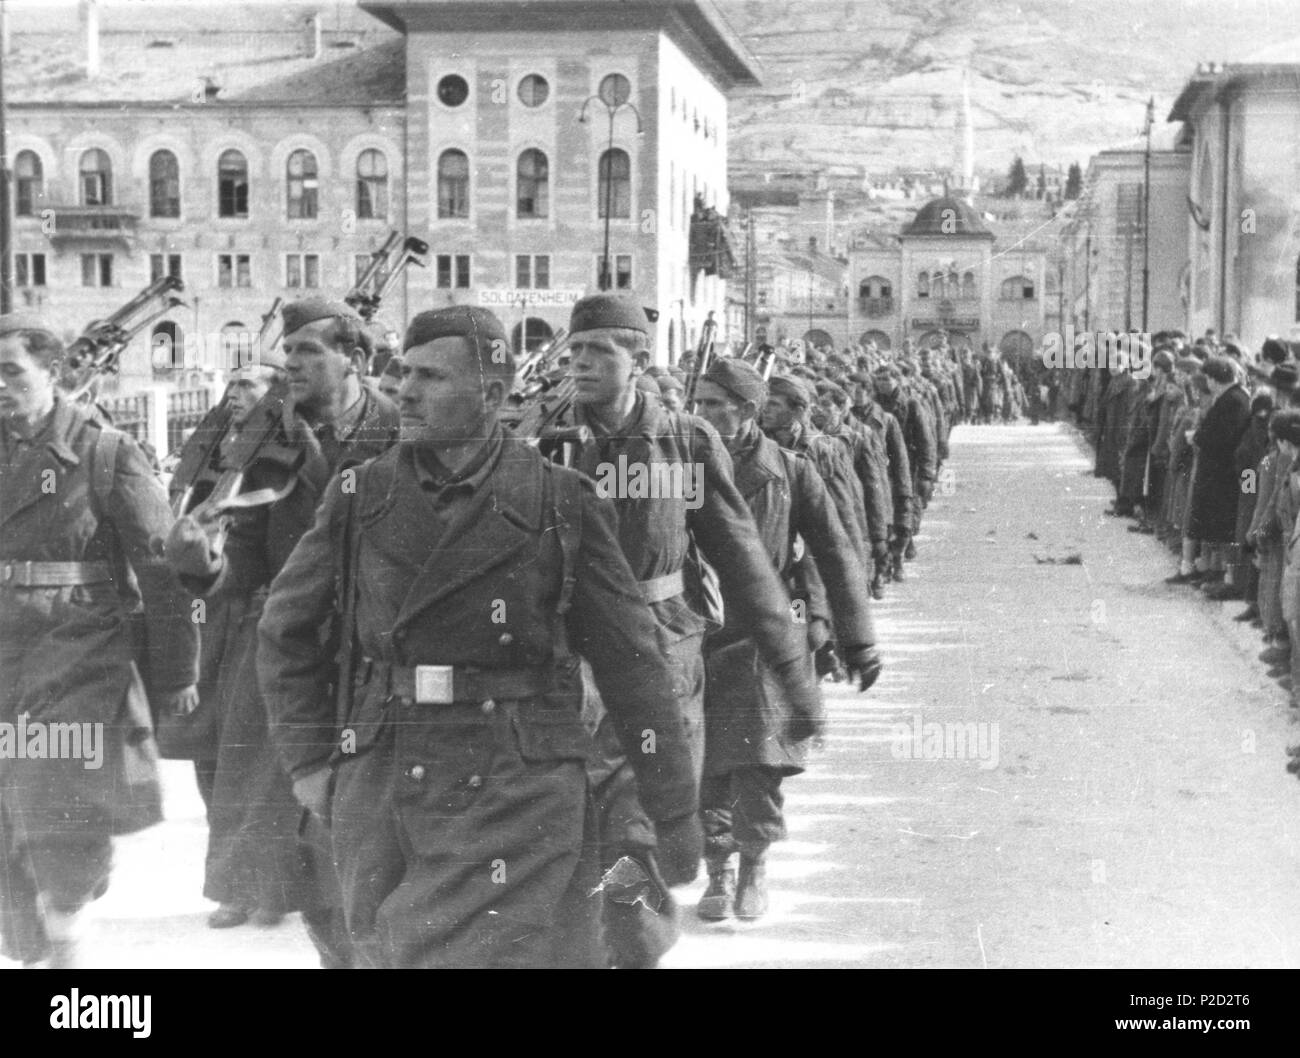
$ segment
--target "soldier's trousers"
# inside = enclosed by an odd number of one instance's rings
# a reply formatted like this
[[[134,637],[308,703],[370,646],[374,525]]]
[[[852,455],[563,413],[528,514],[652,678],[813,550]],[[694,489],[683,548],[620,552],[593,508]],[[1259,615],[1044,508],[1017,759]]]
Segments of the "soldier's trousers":
[[[706,857],[725,857],[734,852],[759,853],[786,836],[781,787],[783,772],[779,769],[761,765],[747,765],[717,776],[707,776],[702,780],[700,798]]]
[[[366,735],[371,744],[337,766],[331,807],[333,848],[348,930],[363,967],[594,967],[602,965],[597,939],[599,901],[590,896],[600,879],[597,845],[584,839],[589,826],[584,737],[565,742],[560,731],[529,726],[526,703],[499,702],[486,714],[477,703],[433,706],[393,704],[379,731]]]
[[[639,802],[634,774],[622,750],[612,722],[589,685],[588,706],[599,718],[596,733],[596,751],[588,767],[602,871],[607,869],[624,856],[652,859],[655,842],[653,824]],[[603,899],[604,942],[612,964],[625,968],[653,967],[677,940],[676,906],[666,892],[663,905],[656,911],[639,902],[631,905]],[[697,781],[702,776],[704,755],[704,695],[705,675],[702,634],[689,636],[666,645],[678,705],[685,725]]]
[[[49,939],[45,932],[41,893],[53,909],[71,914],[107,892],[112,864],[112,849],[107,818],[96,827],[94,819],[81,820],[82,826],[75,825],[55,831],[35,829],[26,824],[29,819],[42,817],[24,811],[19,799],[0,782],[0,954],[22,962],[35,962],[49,955]],[[22,762],[40,767],[52,762]]]

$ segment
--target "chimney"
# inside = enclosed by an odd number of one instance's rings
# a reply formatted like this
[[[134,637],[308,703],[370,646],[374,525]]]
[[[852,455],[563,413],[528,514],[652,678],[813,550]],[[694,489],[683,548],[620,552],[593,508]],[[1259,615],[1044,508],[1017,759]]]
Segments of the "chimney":
[[[320,57],[322,46],[322,33],[321,20],[319,14],[314,13],[304,18],[304,42],[306,57],[314,60]]]
[[[86,74],[88,78],[96,78],[100,72],[100,39],[99,9],[97,0],[83,0],[83,14],[85,22],[86,38]]]

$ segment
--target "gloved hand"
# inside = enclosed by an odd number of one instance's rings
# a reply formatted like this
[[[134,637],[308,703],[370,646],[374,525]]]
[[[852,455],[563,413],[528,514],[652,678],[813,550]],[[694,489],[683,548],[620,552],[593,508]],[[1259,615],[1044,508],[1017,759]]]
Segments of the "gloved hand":
[[[787,662],[775,668],[774,672],[781,684],[791,711],[788,733],[791,740],[798,742],[820,735],[825,726],[825,714],[819,686],[813,673],[809,656],[804,656]]]
[[[173,570],[178,574],[203,578],[212,576],[221,571],[222,557],[216,542],[220,531],[219,522],[201,522],[190,515],[184,515],[176,520],[168,536],[165,547],[166,557]]]
[[[656,861],[664,880],[671,886],[687,884],[697,878],[700,859],[703,855],[704,837],[701,822],[697,812],[692,812],[671,820],[659,821],[655,824],[657,844]]]
[[[872,542],[871,552],[873,559],[878,562],[888,556],[888,543],[885,539]]]
[[[330,785],[332,770],[328,767],[322,767],[293,780],[292,788],[295,799],[313,814],[323,820],[328,819],[329,813]]]
[[[877,648],[873,646],[859,646],[850,648],[845,651],[847,668],[850,678],[856,678],[859,682],[859,692],[865,692],[875,683],[883,669],[883,662]]]

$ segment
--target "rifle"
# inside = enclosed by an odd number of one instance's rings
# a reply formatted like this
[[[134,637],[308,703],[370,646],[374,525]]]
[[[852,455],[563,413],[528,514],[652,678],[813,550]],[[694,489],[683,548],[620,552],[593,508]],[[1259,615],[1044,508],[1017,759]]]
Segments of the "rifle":
[[[172,276],[163,276],[149,285],[106,319],[92,322],[79,337],[70,344],[65,353],[65,368],[60,383],[70,400],[80,400],[87,395],[98,377],[119,371],[121,355],[133,338],[151,324],[175,308],[186,304],[176,293],[184,289],[181,280]],[[142,318],[132,319],[142,312],[147,312]]]
[[[591,434],[588,427],[571,423],[575,386],[567,370],[559,361],[569,345],[568,331],[561,329],[546,347],[531,355],[520,370],[515,397],[517,401],[512,417],[514,431],[520,438],[537,448],[551,460],[565,466],[572,466],[579,446],[590,440]]]
[[[689,412],[693,412],[696,392],[699,381],[710,367],[715,355],[715,344],[717,325],[714,319],[714,312],[710,311],[702,328],[695,356],[694,366],[687,380],[683,397],[683,408]]]
[[[396,245],[403,239],[399,232],[392,231],[383,245],[372,257],[365,271],[345,296],[343,300],[369,323],[375,316],[383,299],[409,264],[426,267],[425,258],[429,251],[429,245],[421,239],[411,236],[402,241],[400,252]],[[396,260],[391,260],[394,253],[398,253]]]

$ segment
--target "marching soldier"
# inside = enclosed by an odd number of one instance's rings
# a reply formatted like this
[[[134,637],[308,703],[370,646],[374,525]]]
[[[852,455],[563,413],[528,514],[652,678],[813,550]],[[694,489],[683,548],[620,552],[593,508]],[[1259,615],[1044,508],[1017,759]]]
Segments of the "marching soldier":
[[[362,319],[344,303],[313,297],[285,306],[283,348],[289,389],[283,420],[283,448],[302,454],[293,488],[275,503],[238,512],[221,549],[219,523],[187,516],[178,519],[168,546],[168,557],[189,589],[212,601],[243,600],[239,642],[220,693],[222,721],[204,894],[222,904],[210,924],[218,928],[239,924],[257,910],[268,920],[299,909],[326,967],[347,966],[351,960],[327,857],[320,855],[320,841],[304,846],[299,837],[304,817],[267,734],[266,713],[255,668],[256,630],[269,585],[311,523],[325,486],[334,471],[383,452],[397,439],[397,408],[361,380],[368,355]],[[246,476],[249,489],[280,484],[284,468],[255,461]]]
[[[332,824],[333,845],[350,932],[363,963],[378,967],[598,966],[598,849],[584,841],[591,739],[582,721],[575,653],[588,661],[641,794],[665,879],[676,885],[695,877],[702,845],[691,751],[674,696],[677,677],[660,648],[656,624],[619,544],[615,511],[578,473],[548,463],[536,449],[506,433],[497,421],[515,378],[504,328],[486,309],[457,307],[418,314],[406,333],[401,401],[402,443],[332,484],[315,522],[276,577],[260,628],[259,668],[277,743],[301,801]],[[338,678],[352,688],[340,735],[329,693],[331,655],[319,632],[341,611],[340,639],[356,653]],[[589,337],[576,345],[575,357],[587,372]]]
[[[660,646],[670,660],[678,702],[698,774],[703,764],[703,639],[706,623],[687,594],[686,567],[698,568],[690,553],[693,544],[717,573],[728,619],[754,639],[797,716],[811,718],[820,712],[820,692],[807,666],[804,636],[792,621],[786,594],[763,551],[748,509],[732,481],[730,459],[714,428],[693,415],[667,412],[653,394],[636,390],[633,374],[635,357],[649,346],[647,318],[641,305],[629,296],[606,293],[586,297],[574,306],[570,326],[576,421],[590,428],[594,438],[582,446],[576,466],[598,481],[619,466],[661,471],[676,467],[681,480],[694,482],[693,495],[643,497],[628,490],[615,498],[619,542],[655,618]],[[625,755],[635,747],[622,745],[608,719],[600,721],[592,778],[606,866],[627,856],[653,870],[647,827]],[[615,898],[605,900],[606,938],[616,967],[653,966],[676,937],[671,901],[665,898],[658,916],[640,902],[624,903]],[[627,693],[622,683],[610,693]]]
[[[51,325],[37,315],[0,315],[0,673],[0,722],[74,725],[83,736],[80,759],[0,756],[0,941],[4,954],[28,965],[77,966],[83,909],[108,889],[112,854],[110,835],[134,832],[161,819],[160,795],[149,750],[150,717],[135,659],[133,616],[142,595],[148,647],[143,674],[159,709],[188,714],[195,708],[197,639],[187,600],[160,556],[172,520],[165,491],[136,443],[64,398],[56,389],[64,350]],[[127,764],[145,765],[152,782],[134,780]],[[92,762],[97,730],[100,764]]]
[[[895,581],[903,581],[903,562],[916,556],[914,537],[919,528],[922,513],[932,495],[936,474],[936,451],[933,430],[919,400],[902,389],[900,370],[890,363],[877,369],[873,376],[878,406],[897,420],[902,432],[912,478],[911,523],[906,533],[899,533],[891,545],[893,564],[892,576]]]
[[[852,409],[854,418],[875,435],[886,451],[892,503],[893,519],[890,535],[891,555],[876,567],[877,579],[889,579],[897,561],[892,555],[902,555],[906,546],[910,541],[913,497],[911,472],[907,448],[898,420],[875,401],[872,376],[857,373],[852,379],[855,384]]]
[[[701,795],[709,885],[697,910],[702,919],[721,920],[733,914],[742,919],[757,919],[766,912],[765,853],[771,844],[785,837],[781,780],[802,771],[804,744],[818,725],[788,714],[784,695],[746,631],[729,621],[706,641],[705,764]],[[796,573],[796,535],[810,551],[829,599],[838,641],[850,671],[865,692],[876,680],[883,666],[876,651],[862,564],[810,459],[778,446],[758,429],[756,418],[766,399],[766,386],[757,369],[742,360],[717,360],[700,382],[697,398],[701,416],[719,431],[734,461],[736,485],[754,516],[766,555],[787,583]],[[730,863],[739,851],[739,878]]]

